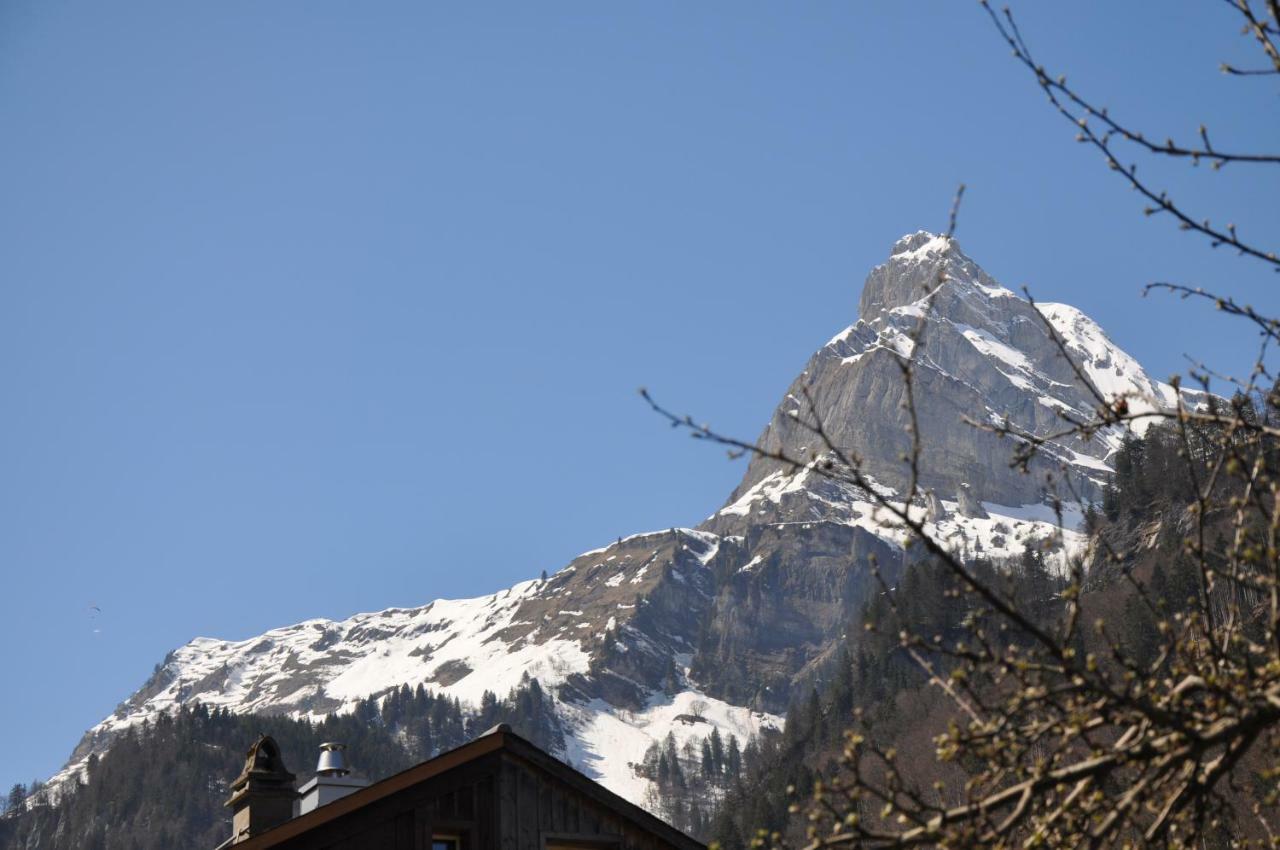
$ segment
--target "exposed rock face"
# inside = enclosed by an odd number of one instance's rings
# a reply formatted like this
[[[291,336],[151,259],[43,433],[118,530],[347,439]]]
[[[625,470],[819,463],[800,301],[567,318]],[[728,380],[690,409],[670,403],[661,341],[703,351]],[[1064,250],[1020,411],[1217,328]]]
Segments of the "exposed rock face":
[[[967,484],[961,484],[958,493],[958,510],[962,516],[970,518],[989,518],[989,513],[973,495]]]
[[[1058,472],[1053,458],[1038,460],[1029,476],[1009,467],[1010,442],[965,424],[966,419],[988,424],[1006,421],[1042,437],[1062,427],[1062,412],[1085,417],[1099,405],[1095,389],[1110,397],[1127,390],[1152,397],[1163,405],[1172,402],[1172,388],[1152,382],[1083,315],[1061,305],[1042,305],[1043,313],[994,281],[947,238],[918,232],[897,242],[888,262],[872,270],[861,295],[860,318],[817,352],[790,389],[759,440],[763,448],[797,455],[821,449],[811,431],[795,419],[823,422],[836,446],[863,459],[874,479],[898,490],[907,486],[909,470],[901,458],[911,450],[907,389],[898,363],[914,354],[914,399],[923,452],[920,459],[921,485],[956,498],[962,484],[967,484],[976,500],[1016,506],[1042,500],[1046,474]],[[1088,442],[1074,439],[1050,446],[1051,454],[1070,464],[1076,482],[1087,496],[1095,496],[1120,435],[1108,432]],[[1070,349],[1086,358],[1091,371],[1121,371],[1113,380],[1082,384],[1051,335],[1050,324],[1067,338]],[[775,461],[756,459],[732,499],[736,499],[780,467]],[[923,321],[917,352],[912,338]]]
[[[944,509],[941,502],[933,490],[927,490],[925,495],[926,505],[926,519],[931,522],[938,522],[944,515]]]
[[[874,586],[865,566],[872,555],[891,577],[905,559],[901,534],[876,509],[869,494],[850,484],[757,458],[723,508],[695,529],[673,529],[634,536],[580,556],[548,579],[528,581],[494,595],[355,616],[343,622],[312,620],[239,643],[199,638],[171,653],[152,680],[87,735],[70,770],[130,725],[191,699],[241,712],[275,712],[317,717],[405,683],[427,687],[477,703],[487,689],[503,694],[528,673],[556,695],[569,734],[566,755],[630,798],[641,800],[647,783],[631,769],[649,743],[671,732],[680,740],[709,732],[708,723],[743,738],[762,726],[779,724],[789,700],[851,627]],[[1009,467],[1010,443],[965,423],[1007,421],[1041,436],[1056,430],[1063,412],[1085,417],[1101,396],[1135,393],[1130,405],[1169,405],[1174,391],[1152,381],[1086,317],[1066,305],[1032,305],[995,283],[949,239],[918,232],[897,242],[888,261],[871,272],[861,293],[860,318],[819,350],[790,388],[760,438],[760,446],[799,457],[825,450],[796,418],[819,417],[838,448],[859,457],[884,492],[904,490],[908,482],[909,416],[900,362],[910,355],[915,363],[914,396],[922,443],[919,504],[932,532],[961,550],[998,558],[1015,556],[1029,539],[1079,540],[1069,529],[1059,537],[1044,495],[1062,460],[1082,493],[1096,492],[1122,434],[1102,433],[1091,441],[1059,441],[1025,475]],[[1049,326],[1082,362],[1085,384],[1062,357]],[[694,700],[707,723],[680,723]]]

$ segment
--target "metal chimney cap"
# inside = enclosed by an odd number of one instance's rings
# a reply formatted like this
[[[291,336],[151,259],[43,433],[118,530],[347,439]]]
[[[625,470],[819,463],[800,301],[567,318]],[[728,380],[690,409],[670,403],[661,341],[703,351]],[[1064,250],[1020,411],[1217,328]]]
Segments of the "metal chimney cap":
[[[320,754],[316,770],[317,776],[346,776],[350,771],[346,764],[344,753],[346,748],[344,744],[336,742],[327,742],[320,745]]]

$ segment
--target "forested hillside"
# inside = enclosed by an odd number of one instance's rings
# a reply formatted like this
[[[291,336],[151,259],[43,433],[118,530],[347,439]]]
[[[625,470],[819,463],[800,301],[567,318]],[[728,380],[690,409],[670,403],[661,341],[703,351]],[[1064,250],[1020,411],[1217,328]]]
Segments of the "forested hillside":
[[[786,730],[745,739],[723,735],[694,710],[677,720],[707,733],[654,743],[633,770],[653,783],[644,805],[690,833],[730,848],[746,847],[758,830],[801,835],[803,805],[820,782],[837,775],[852,725],[871,730],[879,746],[897,749],[915,780],[964,774],[965,766],[938,762],[933,741],[954,717],[954,708],[902,644],[903,628],[949,641],[963,640],[975,602],[942,565],[923,557],[909,566],[898,586],[874,595],[852,621],[844,644],[811,674],[815,685],[789,708]],[[225,838],[228,820],[222,804],[249,742],[264,732],[277,738],[292,769],[305,778],[322,740],[347,742],[355,767],[375,780],[462,743],[496,723],[505,722],[547,750],[561,750],[565,740],[554,706],[537,680],[528,678],[503,698],[488,692],[471,711],[456,699],[405,686],[360,702],[355,711],[316,723],[188,705],[128,732],[103,756],[89,759],[87,781],[52,806],[38,793],[24,806],[19,788],[11,794],[13,810],[0,820],[0,848],[209,848]],[[1117,455],[1116,474],[1097,505],[1087,510],[1089,577],[1082,597],[1085,610],[1116,624],[1116,636],[1130,656],[1150,661],[1159,650],[1159,622],[1136,594],[1146,592],[1170,618],[1194,605],[1197,589],[1193,564],[1182,550],[1198,481],[1216,464],[1222,434],[1204,428],[1185,437],[1170,426],[1155,426],[1125,442]],[[985,581],[1004,588],[1022,609],[1047,622],[1063,613],[1066,576],[1047,567],[1041,549],[1031,546],[1017,559],[970,561],[970,567]],[[1260,421],[1278,419],[1274,395],[1248,408]],[[1225,478],[1215,498],[1225,507],[1240,486]],[[1221,511],[1209,517],[1211,533],[1220,533]],[[945,672],[950,660],[934,655],[928,660]]]
[[[361,701],[355,712],[314,723],[278,717],[233,714],[223,709],[187,706],[129,731],[104,756],[89,759],[86,780],[54,805],[37,793],[25,807],[20,804],[0,820],[0,847],[10,850],[169,850],[176,848],[210,850],[230,835],[230,812],[223,807],[231,782],[242,769],[245,750],[261,734],[271,734],[281,746],[288,767],[303,781],[311,775],[322,741],[346,742],[354,771],[375,781],[463,743],[497,723],[507,722],[520,734],[551,751],[564,744],[558,722],[537,680],[528,680],[504,698],[487,693],[478,711],[466,711],[457,700],[434,695],[421,686],[394,690],[384,696]]]
[[[973,638],[966,623],[979,605],[948,569],[923,559],[909,568],[899,586],[869,602],[861,616],[865,627],[852,633],[839,658],[828,664],[813,692],[790,708],[786,733],[755,742],[741,778],[728,790],[704,834],[726,850],[744,848],[761,835],[804,837],[812,804],[847,767],[840,757],[849,752],[852,730],[867,736],[881,752],[895,752],[899,770],[921,786],[945,779],[963,781],[975,765],[941,759],[938,739],[956,719],[957,707],[929,678],[907,649],[905,632],[931,636],[940,646]],[[1203,484],[1224,458],[1224,428],[1190,425],[1185,432],[1173,424],[1154,426],[1126,441],[1118,453],[1115,479],[1105,488],[1100,504],[1085,513],[1089,531],[1088,578],[1080,597],[1088,621],[1108,624],[1117,654],[1137,667],[1158,663],[1168,623],[1180,621],[1199,604],[1196,562],[1187,554],[1186,540],[1196,529],[1196,504],[1207,504],[1206,533],[1217,538],[1230,533],[1230,518],[1246,484],[1225,475],[1205,500]],[[1002,587],[1037,622],[1052,622],[1066,611],[1067,577],[1049,572],[1034,547],[1014,563],[971,562],[972,571],[989,585]],[[1205,847],[1229,847],[1233,839],[1259,830],[1249,814],[1256,788],[1238,787],[1221,820],[1207,834]],[[1233,400],[1231,409],[1261,423],[1280,423],[1280,395],[1274,390],[1264,398]],[[1112,651],[1098,633],[1081,635],[1080,655]],[[944,678],[956,660],[933,653],[925,658]],[[1260,784],[1267,765],[1258,764],[1249,768]],[[1026,639],[1004,634],[994,639],[1008,643]]]

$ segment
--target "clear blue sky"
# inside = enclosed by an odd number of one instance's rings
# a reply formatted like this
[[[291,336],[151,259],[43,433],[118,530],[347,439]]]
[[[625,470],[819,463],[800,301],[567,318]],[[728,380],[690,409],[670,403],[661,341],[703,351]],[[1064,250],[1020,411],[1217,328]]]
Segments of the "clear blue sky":
[[[0,714],[0,785],[52,773],[84,731],[138,686],[168,650],[199,634],[237,639],[298,620],[491,592],[626,533],[697,522],[720,504],[743,468],[661,426],[634,395],[640,385],[736,434],[755,435],[807,355],[852,319],[863,276],[905,231],[942,228],[956,182],[969,182],[959,235],[966,250],[1005,283],[1083,307],[1160,377],[1184,368],[1184,351],[1238,372],[1254,340],[1196,307],[1138,300],[1141,284],[1164,277],[1220,287],[1280,313],[1279,277],[1139,214],[1140,202],[1081,145],[1002,46],[976,3],[574,3],[94,2],[2,0],[0,15],[0,641],[5,646]],[[1275,82],[1221,77],[1219,61],[1253,62],[1253,52],[1222,3],[1020,3],[1023,27],[1042,56],[1153,132],[1188,139],[1205,119],[1221,145],[1274,146],[1280,135]],[[1145,166],[1204,214],[1280,243],[1273,173]]]

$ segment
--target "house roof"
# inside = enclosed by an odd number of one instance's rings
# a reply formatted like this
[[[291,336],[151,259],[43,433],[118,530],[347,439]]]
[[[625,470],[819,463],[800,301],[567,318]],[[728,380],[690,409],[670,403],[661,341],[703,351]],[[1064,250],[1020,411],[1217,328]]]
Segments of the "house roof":
[[[235,845],[238,850],[266,850],[382,799],[484,756],[501,751],[553,776],[584,795],[595,800],[618,814],[683,850],[705,850],[705,846],[638,806],[628,801],[514,733],[508,725],[501,724],[467,743],[346,796]]]

